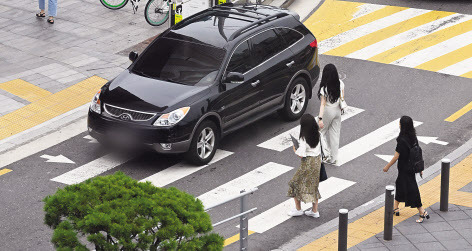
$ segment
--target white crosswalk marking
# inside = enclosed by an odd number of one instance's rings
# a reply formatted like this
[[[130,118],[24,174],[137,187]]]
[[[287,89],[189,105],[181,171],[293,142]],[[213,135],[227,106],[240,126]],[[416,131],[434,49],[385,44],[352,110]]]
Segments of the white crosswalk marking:
[[[249,230],[259,233],[263,233],[268,230],[282,223],[291,218],[287,214],[288,211],[295,208],[294,199],[289,199],[274,207],[254,217],[249,219]],[[355,182],[334,177],[330,177],[325,181],[320,183],[319,188],[320,193],[322,197],[319,201],[320,203],[326,200],[340,192],[355,184]],[[312,204],[306,204],[302,203],[302,210],[306,210],[312,207]],[[320,211],[322,214],[322,209]]]
[[[394,121],[348,144],[340,148],[338,154],[337,166],[340,166],[368,152],[397,137],[400,131],[399,126],[399,119]],[[414,121],[415,128],[423,123],[421,122]]]
[[[293,169],[292,167],[270,162],[266,164],[224,184],[198,197],[202,202],[205,207],[212,206],[222,201],[226,198],[239,194],[241,190],[246,189],[257,187]]]
[[[447,67],[443,69],[438,71],[440,73],[458,76],[460,76],[469,72],[472,71],[472,57]]]
[[[354,14],[352,20],[351,18],[351,22],[353,20],[369,14],[386,7],[386,5],[367,4],[365,4],[358,7],[357,6],[358,11]]]
[[[125,163],[133,158],[135,156],[126,156],[123,154],[111,153],[90,162],[52,179],[50,180],[70,185],[77,184],[101,174],[118,166]]]
[[[427,35],[447,28],[470,20],[472,19],[472,15],[455,14],[439,19],[433,21],[396,35],[389,38],[376,43],[354,52],[346,56],[346,57],[366,60],[374,56],[400,45],[413,40]]]
[[[292,146],[290,135],[291,134],[295,137],[299,136],[300,126],[297,126],[293,128],[270,139],[258,145],[260,147],[281,152],[288,148]],[[345,113],[341,116],[341,120],[344,121],[364,111],[365,110],[358,108],[349,106],[346,110]]]
[[[398,12],[383,18],[355,28],[344,32],[337,35],[328,39],[324,40],[319,43],[319,53],[323,54],[323,53],[327,52],[332,49],[336,48],[346,43],[374,32],[393,25],[404,21],[423,14],[430,12],[430,10],[426,10],[410,8],[405,10]]]
[[[197,166],[182,162],[171,167],[165,169],[140,181],[143,182],[150,181],[153,185],[159,187],[163,187],[169,184],[187,176],[204,168],[229,156],[233,154],[232,152],[221,150],[217,150],[214,157],[210,163],[206,165],[202,166]]]
[[[470,44],[472,40],[472,31],[469,31],[437,44],[433,46],[427,48],[408,55],[392,63],[392,64],[409,67],[415,67],[419,65],[434,59],[438,57],[449,53],[462,47],[466,46]]]

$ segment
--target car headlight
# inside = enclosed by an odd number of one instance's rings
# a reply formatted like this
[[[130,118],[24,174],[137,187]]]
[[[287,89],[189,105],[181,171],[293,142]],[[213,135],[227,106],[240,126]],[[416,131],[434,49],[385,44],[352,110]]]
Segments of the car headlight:
[[[90,106],[90,110],[99,114],[101,114],[101,102],[99,98],[100,96],[101,90],[99,90],[95,95],[93,98]]]
[[[175,110],[169,113],[161,115],[154,123],[153,125],[156,126],[172,126],[176,124],[184,118],[188,112],[190,108],[191,107],[184,107]]]

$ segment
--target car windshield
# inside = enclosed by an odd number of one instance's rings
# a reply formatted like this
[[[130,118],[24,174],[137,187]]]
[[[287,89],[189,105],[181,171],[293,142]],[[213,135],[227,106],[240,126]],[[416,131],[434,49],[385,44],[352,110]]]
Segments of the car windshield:
[[[159,38],[156,42],[151,45],[136,63],[132,70],[135,73],[144,76],[157,79],[187,85],[195,85],[199,86],[210,85],[215,79],[225,54],[225,50],[207,45],[167,38]]]

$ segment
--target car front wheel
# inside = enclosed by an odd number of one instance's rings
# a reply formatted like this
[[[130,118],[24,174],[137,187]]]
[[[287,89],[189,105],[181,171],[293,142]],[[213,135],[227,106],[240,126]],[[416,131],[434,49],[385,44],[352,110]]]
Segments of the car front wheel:
[[[308,91],[312,91],[308,87],[307,81],[301,77],[297,77],[291,84],[286,94],[285,103],[284,107],[280,111],[279,109],[279,114],[285,119],[291,121],[299,119],[304,113],[307,107],[308,101]]]
[[[215,154],[218,146],[219,140],[219,135],[217,129],[217,127],[214,122],[207,120],[201,123],[196,130],[191,143],[189,150],[186,154],[186,159],[190,162],[197,165],[203,165],[207,164],[211,161]]]

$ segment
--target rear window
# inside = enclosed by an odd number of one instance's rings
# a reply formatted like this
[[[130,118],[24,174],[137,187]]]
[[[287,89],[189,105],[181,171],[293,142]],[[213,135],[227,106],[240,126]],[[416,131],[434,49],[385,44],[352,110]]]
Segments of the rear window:
[[[167,38],[159,38],[156,42],[151,45],[136,63],[132,70],[135,73],[144,76],[157,79],[187,85],[197,85],[199,86],[212,84],[215,79],[220,67],[225,54],[225,50],[211,46],[190,42]]]
[[[292,45],[297,42],[304,37],[303,36],[303,35],[296,31],[288,28],[277,28],[277,29],[279,33],[287,43],[289,46]]]

